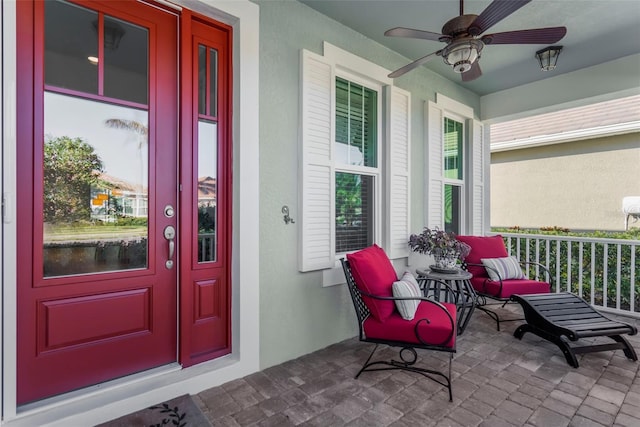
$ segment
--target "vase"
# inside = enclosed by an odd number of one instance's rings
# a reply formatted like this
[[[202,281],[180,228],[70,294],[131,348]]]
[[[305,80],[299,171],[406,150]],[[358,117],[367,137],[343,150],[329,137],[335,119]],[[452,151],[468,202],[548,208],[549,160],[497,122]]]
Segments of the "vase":
[[[451,250],[443,250],[441,251],[435,251],[433,254],[435,261],[435,267],[442,269],[448,269],[453,270],[457,268],[457,262],[459,254],[457,251]]]

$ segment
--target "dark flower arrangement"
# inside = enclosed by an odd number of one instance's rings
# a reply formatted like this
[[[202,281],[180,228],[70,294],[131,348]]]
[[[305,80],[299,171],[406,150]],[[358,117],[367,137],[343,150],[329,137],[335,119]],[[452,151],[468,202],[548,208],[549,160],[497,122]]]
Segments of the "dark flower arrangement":
[[[409,239],[408,243],[412,251],[424,254],[430,254],[439,257],[454,257],[462,261],[467,257],[471,250],[470,246],[463,242],[457,240],[455,233],[442,230],[437,228],[432,229],[425,227],[421,234],[412,234]]]

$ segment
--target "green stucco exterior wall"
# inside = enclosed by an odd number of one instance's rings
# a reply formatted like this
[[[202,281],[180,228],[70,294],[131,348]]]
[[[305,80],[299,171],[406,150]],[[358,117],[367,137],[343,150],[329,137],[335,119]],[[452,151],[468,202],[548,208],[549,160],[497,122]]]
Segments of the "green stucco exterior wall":
[[[299,88],[300,50],[306,49],[322,55],[322,45],[325,41],[392,71],[413,59],[404,58],[358,33],[296,1],[271,1],[255,1],[260,7],[260,121],[260,236],[255,236],[260,242],[260,335],[261,369],[302,355],[357,335],[357,327],[353,307],[345,285],[322,287],[322,271],[300,273],[297,268],[298,248],[298,224],[285,224],[281,211],[282,205],[287,205],[294,220],[298,217],[297,207],[298,201]],[[426,173],[424,143],[425,139],[424,101],[435,100],[436,93],[441,93],[474,109],[478,115],[480,101],[478,96],[458,85],[422,67],[396,80],[396,85],[412,93],[411,134],[412,138],[411,229],[420,230],[424,224],[424,177]]]

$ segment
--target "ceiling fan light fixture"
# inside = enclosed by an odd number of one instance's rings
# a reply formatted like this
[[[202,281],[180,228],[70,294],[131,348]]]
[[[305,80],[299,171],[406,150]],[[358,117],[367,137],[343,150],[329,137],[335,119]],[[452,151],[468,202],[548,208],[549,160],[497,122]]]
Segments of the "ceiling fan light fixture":
[[[456,73],[463,73],[469,71],[474,63],[479,59],[481,51],[484,45],[480,40],[471,38],[452,43],[443,50],[443,59],[445,63],[451,66]]]
[[[535,55],[539,63],[540,67],[542,71],[550,71],[556,68],[558,58],[564,46],[550,46],[536,52]]]

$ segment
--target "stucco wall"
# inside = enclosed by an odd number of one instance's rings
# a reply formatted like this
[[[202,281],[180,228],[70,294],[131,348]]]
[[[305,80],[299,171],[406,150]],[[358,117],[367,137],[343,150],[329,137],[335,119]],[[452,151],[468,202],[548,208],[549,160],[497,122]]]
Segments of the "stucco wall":
[[[491,153],[491,227],[506,227],[517,226],[531,228],[550,226],[566,227],[572,230],[623,230],[622,197],[640,195],[640,132],[623,135],[524,149]]]
[[[300,356],[357,334],[355,315],[350,298],[344,285],[322,287],[322,272],[299,273],[297,268],[298,246],[298,224],[284,224],[281,208],[287,204],[294,220],[300,216],[297,210],[298,187],[297,182],[298,160],[299,76],[300,49],[306,49],[322,55],[322,43],[325,41],[386,68],[391,71],[406,64],[408,60],[304,5],[294,1],[255,1],[260,8],[260,235],[254,237],[260,240],[260,306],[261,368],[267,367]],[[397,80],[395,84],[412,93],[412,201],[412,229],[419,230],[423,227],[424,185],[424,100],[435,100],[436,91],[478,110],[480,98],[452,82],[425,69],[417,69]]]

